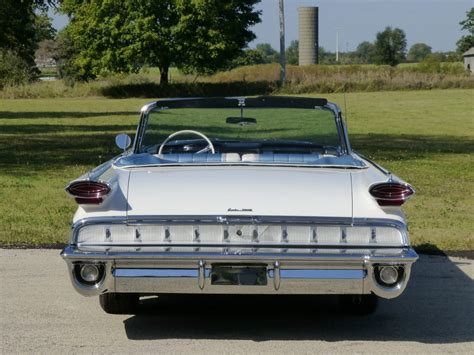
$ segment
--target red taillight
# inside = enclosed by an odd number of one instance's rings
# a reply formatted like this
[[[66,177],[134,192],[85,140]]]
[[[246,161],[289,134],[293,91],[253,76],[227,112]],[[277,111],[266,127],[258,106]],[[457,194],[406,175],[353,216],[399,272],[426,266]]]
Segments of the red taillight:
[[[73,196],[78,204],[98,204],[102,203],[104,198],[110,191],[110,187],[106,184],[102,182],[86,181],[78,181],[70,184],[66,189],[69,194]]]
[[[377,184],[371,187],[369,191],[371,195],[375,198],[380,206],[399,206],[403,204],[410,196],[414,194],[414,191],[412,187],[406,184],[392,182],[383,183]]]

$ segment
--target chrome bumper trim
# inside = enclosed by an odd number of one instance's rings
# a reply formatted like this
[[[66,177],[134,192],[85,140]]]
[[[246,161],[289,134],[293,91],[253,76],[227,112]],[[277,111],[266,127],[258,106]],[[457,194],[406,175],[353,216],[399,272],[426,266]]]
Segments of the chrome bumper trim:
[[[116,269],[113,272],[114,277],[147,277],[168,278],[172,278],[176,277],[181,278],[181,277],[194,278],[198,278],[199,274],[198,269],[133,269],[127,269],[122,268]]]
[[[319,269],[314,270],[308,269],[297,269],[293,270],[284,270],[280,271],[280,279],[357,279],[362,280],[367,274],[362,270],[326,269],[323,270]],[[195,269],[152,269],[130,268],[118,268],[113,271],[113,276],[116,278],[141,277],[168,278],[199,278],[199,270]],[[273,279],[275,274],[274,270],[268,270],[268,277]],[[205,273],[205,277],[209,277],[210,273],[208,268]]]
[[[266,248],[265,251],[255,250],[251,248],[242,248],[237,252],[229,253],[221,246],[219,247],[209,248],[205,251],[199,250],[192,252],[165,251],[165,248],[157,248],[144,246],[140,248],[126,248],[125,252],[119,249],[101,247],[93,248],[79,248],[72,246],[68,246],[61,252],[61,256],[66,260],[79,260],[94,259],[109,260],[124,259],[145,260],[149,259],[162,261],[166,260],[193,261],[201,259],[224,260],[235,262],[239,260],[248,261],[289,260],[312,261],[361,261],[366,260],[370,261],[385,260],[414,262],[419,257],[411,247],[387,248],[380,248],[372,249],[368,248],[350,249],[337,248],[339,249],[306,248],[306,250],[295,249],[271,248]]]
[[[411,265],[419,258],[413,248],[350,251],[346,250],[326,250],[315,252],[300,250],[289,254],[287,250],[277,249],[268,250],[263,253],[256,252],[248,254],[224,254],[221,248],[215,248],[215,252],[155,252],[139,251],[135,252],[85,251],[69,245],[61,254],[68,265],[72,283],[78,292],[89,297],[108,292],[155,293],[264,294],[364,294],[373,293],[384,298],[393,298],[399,296],[404,290],[410,277]],[[250,264],[257,263],[267,267],[268,284],[264,286],[211,285],[210,272],[214,263]],[[98,285],[91,287],[80,284],[74,276],[74,264],[83,262],[96,262],[105,264],[106,276]],[[377,283],[375,275],[376,264],[403,266],[405,274],[399,284],[390,288],[384,287]]]
[[[362,270],[327,269],[321,270],[301,269],[291,270],[280,270],[280,279],[315,279],[313,280],[322,279],[351,279],[362,280],[367,274]],[[274,275],[273,270],[269,270],[269,277],[273,279]]]

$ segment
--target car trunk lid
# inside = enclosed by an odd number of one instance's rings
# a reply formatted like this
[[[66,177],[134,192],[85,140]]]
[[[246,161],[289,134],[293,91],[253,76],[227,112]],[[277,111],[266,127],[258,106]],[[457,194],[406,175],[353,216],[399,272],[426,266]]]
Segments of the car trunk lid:
[[[132,169],[130,174],[127,217],[148,216],[195,216],[212,215],[216,216],[231,215],[348,217],[352,217],[352,198],[350,173],[345,170],[312,168],[246,167],[218,167],[156,167]]]

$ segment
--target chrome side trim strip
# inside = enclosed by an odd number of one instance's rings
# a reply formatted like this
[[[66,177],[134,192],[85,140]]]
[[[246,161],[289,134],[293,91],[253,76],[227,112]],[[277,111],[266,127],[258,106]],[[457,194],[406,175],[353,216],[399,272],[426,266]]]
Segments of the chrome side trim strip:
[[[280,270],[280,278],[283,279],[354,279],[361,280],[366,277],[366,273],[362,270],[326,269],[287,269],[283,270]],[[269,270],[269,277],[273,279],[274,275],[273,270]]]
[[[286,269],[278,271],[281,279],[356,279],[361,280],[365,278],[366,274],[363,270],[356,270],[350,269],[346,270],[342,269]],[[201,272],[200,269],[154,269],[132,268],[119,268],[112,271],[115,278],[140,277],[173,278],[201,278],[209,277],[209,273]],[[273,270],[268,270],[268,276],[273,279],[277,273]]]
[[[170,278],[168,277],[177,278],[198,278],[199,274],[198,269],[140,269],[130,268],[132,269],[124,268],[126,269],[118,268],[120,269],[115,269],[113,273],[114,277],[122,278],[125,277],[149,277]]]
[[[271,216],[249,215],[236,216],[222,215],[154,215],[152,216],[107,217],[94,217],[82,219],[75,222],[72,226],[73,229],[80,227],[87,224],[96,224],[107,223],[135,225],[136,224],[172,223],[189,224],[227,224],[231,223],[268,224],[309,224],[342,225],[350,226],[367,225],[371,225],[392,226],[400,228],[407,228],[403,222],[394,219],[372,218],[331,217],[299,216]]]
[[[275,260],[284,261],[282,260],[308,262],[322,261],[335,262],[339,261],[348,262],[379,262],[414,263],[419,257],[412,248],[400,248],[398,253],[385,253],[388,249],[381,250],[377,249],[369,249],[368,252],[358,252],[353,254],[329,249],[322,254],[305,252],[297,253],[282,253],[281,249],[277,249],[260,253],[257,252],[232,254],[227,254],[223,252],[222,248],[216,248],[215,252],[199,252],[201,251],[190,252],[160,251],[162,252],[152,251],[148,252],[144,251],[116,251],[102,250],[104,251],[93,250],[89,251],[78,249],[72,246],[68,246],[62,251],[61,255],[64,259],[72,261],[81,260],[149,260],[157,259],[157,261],[172,260],[178,260],[181,264],[188,260],[202,260],[211,261],[224,260],[235,262],[240,260],[245,261],[251,261],[258,260],[262,261],[271,260],[272,264]]]
[[[189,243],[142,243],[138,244],[133,242],[127,243],[116,243],[112,242],[96,243],[77,243],[78,248],[85,247],[105,247],[110,248],[129,247],[134,248],[138,247],[144,250],[144,249],[153,247],[157,248],[161,247],[168,248],[194,247],[205,248],[257,248],[262,249],[266,248],[277,249],[286,249],[290,248],[295,249],[319,249],[323,250],[328,249],[341,249],[348,250],[371,249],[375,248],[380,250],[387,249],[397,249],[404,248],[404,245],[396,244],[385,244],[381,245],[367,244],[325,244],[309,243],[305,244],[301,243],[290,243],[283,241],[279,244],[275,243],[260,243],[256,242],[240,243],[228,243],[224,242],[220,243],[201,243],[197,242]]]

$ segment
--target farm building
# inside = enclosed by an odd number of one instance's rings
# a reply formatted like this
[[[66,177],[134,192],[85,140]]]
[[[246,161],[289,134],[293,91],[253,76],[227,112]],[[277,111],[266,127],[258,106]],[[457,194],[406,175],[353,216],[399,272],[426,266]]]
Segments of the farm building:
[[[463,54],[464,60],[464,68],[472,73],[474,73],[474,47],[471,47],[470,49]]]

